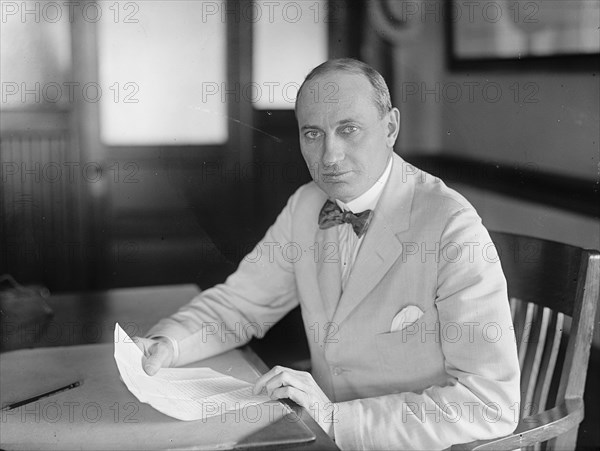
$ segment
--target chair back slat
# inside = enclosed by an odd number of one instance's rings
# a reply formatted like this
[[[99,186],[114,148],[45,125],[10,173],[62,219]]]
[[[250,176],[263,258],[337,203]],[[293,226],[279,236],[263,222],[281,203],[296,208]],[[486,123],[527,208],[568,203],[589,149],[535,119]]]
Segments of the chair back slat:
[[[524,302],[519,299],[513,297],[511,300],[513,319],[513,323],[520,367],[521,369],[525,361],[526,353],[526,344],[528,332],[527,326],[531,321],[531,317],[533,313],[533,307]]]
[[[516,319],[515,321],[516,316],[515,314],[517,307],[517,305],[520,305],[520,301],[516,298],[515,299],[514,297],[509,299],[509,302],[511,314],[512,323],[516,325]],[[515,334],[516,336],[516,332],[515,330]]]
[[[526,350],[524,353],[526,358],[521,366],[521,388],[522,392],[521,403],[521,417],[532,415],[530,414],[537,409],[533,404],[534,394],[543,356],[545,345],[548,326],[550,322],[551,310],[531,303],[527,306],[532,308],[527,310],[532,312],[530,319],[526,324],[527,336],[523,346]]]
[[[543,356],[539,371],[532,401],[534,409],[531,414],[541,413],[547,408],[548,396],[553,378],[563,333],[564,316],[562,313],[552,312],[544,347]]]

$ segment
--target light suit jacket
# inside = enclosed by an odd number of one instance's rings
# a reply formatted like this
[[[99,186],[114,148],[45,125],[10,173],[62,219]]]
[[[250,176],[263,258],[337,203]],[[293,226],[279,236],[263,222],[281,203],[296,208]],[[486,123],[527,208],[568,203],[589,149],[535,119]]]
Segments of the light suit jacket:
[[[336,227],[320,230],[317,223],[319,211],[328,197],[313,181],[298,189],[264,237],[226,282],[203,292],[173,316],[158,323],[148,334],[169,336],[178,343],[178,366],[245,344],[253,335],[262,336],[269,327],[300,302],[311,353],[313,377],[334,404],[335,440],[342,449],[441,449],[457,443],[502,436],[515,430],[519,409],[519,367],[504,276],[493,243],[471,204],[438,179],[409,165],[394,153],[392,171],[357,256],[347,285],[342,294]],[[392,318],[408,307],[423,314],[414,322],[391,330]]]

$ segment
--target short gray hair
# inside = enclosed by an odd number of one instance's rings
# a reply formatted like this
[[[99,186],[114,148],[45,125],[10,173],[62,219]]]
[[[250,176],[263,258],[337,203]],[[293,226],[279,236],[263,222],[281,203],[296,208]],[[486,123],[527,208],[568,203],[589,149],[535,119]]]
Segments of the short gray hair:
[[[295,105],[295,111],[297,111],[298,101],[303,87],[311,80],[318,76],[337,71],[342,71],[355,74],[362,75],[368,80],[373,88],[374,102],[379,112],[381,118],[392,109],[391,99],[388,87],[382,75],[372,67],[361,61],[351,58],[341,58],[339,59],[333,59],[326,61],[313,69],[306,77],[299,89]]]

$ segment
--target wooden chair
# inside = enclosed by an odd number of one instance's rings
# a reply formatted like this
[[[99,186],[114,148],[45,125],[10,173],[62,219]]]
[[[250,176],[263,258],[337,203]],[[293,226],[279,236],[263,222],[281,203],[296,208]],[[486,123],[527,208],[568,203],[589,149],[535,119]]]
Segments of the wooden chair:
[[[515,432],[509,436],[487,441],[479,441],[452,447],[452,449],[507,450],[526,447],[536,449],[575,449],[579,424],[584,418],[583,396],[597,305],[600,297],[600,252],[530,237],[492,231],[491,236],[498,252],[507,281],[521,369],[521,389],[520,422]]]

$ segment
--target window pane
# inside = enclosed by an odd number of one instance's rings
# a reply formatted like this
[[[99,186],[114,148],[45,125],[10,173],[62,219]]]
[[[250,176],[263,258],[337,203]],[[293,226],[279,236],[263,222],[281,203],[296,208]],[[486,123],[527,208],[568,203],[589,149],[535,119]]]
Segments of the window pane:
[[[102,141],[108,145],[221,144],[227,141],[227,108],[220,96],[203,95],[203,86],[221,86],[226,80],[226,26],[221,15],[205,14],[207,6],[214,7],[215,1],[159,1],[118,2],[121,13],[117,22],[112,13],[110,19],[99,21],[99,60],[100,84],[105,90],[100,102]]]
[[[255,21],[253,32],[253,91],[251,99],[257,109],[293,109],[298,88],[310,70],[327,59],[327,0],[309,1],[291,1],[275,2],[262,0],[256,2],[254,7]]]
[[[70,100],[68,85],[71,67],[69,15],[61,14],[60,7],[43,8],[41,2],[2,2],[2,22],[0,26],[0,77],[2,85],[2,100],[0,107],[4,110],[16,110],[33,107],[68,108]]]

